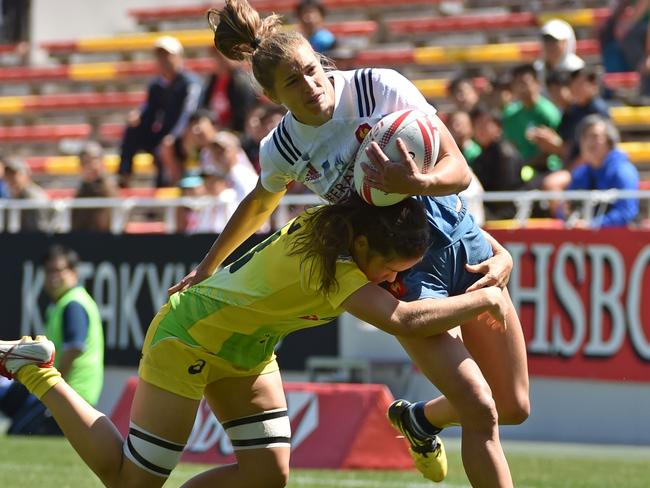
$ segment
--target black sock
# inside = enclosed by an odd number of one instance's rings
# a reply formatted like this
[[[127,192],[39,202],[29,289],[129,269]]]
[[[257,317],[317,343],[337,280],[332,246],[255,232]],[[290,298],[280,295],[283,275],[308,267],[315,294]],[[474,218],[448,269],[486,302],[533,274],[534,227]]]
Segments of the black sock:
[[[412,429],[417,436],[423,438],[433,437],[434,436],[441,432],[442,428],[432,425],[427,419],[424,412],[425,401],[413,403],[408,410],[409,418]]]

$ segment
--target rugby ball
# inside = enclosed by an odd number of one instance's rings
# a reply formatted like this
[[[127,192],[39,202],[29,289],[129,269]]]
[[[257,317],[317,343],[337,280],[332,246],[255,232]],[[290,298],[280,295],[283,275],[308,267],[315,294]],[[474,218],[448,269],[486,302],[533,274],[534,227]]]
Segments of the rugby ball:
[[[378,206],[385,206],[392,205],[408,197],[409,195],[385,192],[372,187],[367,183],[361,163],[372,165],[366,154],[366,149],[374,140],[391,161],[400,161],[402,157],[397,145],[397,139],[401,138],[405,144],[411,156],[422,173],[427,173],[436,163],[439,150],[439,133],[434,121],[431,116],[417,109],[406,109],[387,115],[377,122],[364,139],[356,155],[354,165],[354,182],[357,193],[368,203]]]

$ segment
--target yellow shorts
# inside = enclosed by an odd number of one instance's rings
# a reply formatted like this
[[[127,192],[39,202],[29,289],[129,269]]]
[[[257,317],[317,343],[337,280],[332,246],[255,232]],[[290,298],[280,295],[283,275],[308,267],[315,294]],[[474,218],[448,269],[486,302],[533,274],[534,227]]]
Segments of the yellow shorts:
[[[169,311],[169,302],[161,309],[151,322],[145,338],[138,373],[141,379],[160,388],[186,398],[201,400],[206,385],[224,378],[256,376],[271,373],[279,370],[275,355],[251,369],[246,370],[238,367],[229,362],[218,357],[199,346],[189,344],[178,337],[159,329],[160,323]]]

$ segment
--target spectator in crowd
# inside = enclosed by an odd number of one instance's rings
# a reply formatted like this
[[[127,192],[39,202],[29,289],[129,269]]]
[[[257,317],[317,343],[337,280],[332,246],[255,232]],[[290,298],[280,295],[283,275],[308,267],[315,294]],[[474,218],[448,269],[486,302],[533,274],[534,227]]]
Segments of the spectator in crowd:
[[[234,189],[236,193],[238,202],[251,192],[256,185],[258,180],[258,175],[249,160],[242,148],[239,138],[231,132],[225,131],[219,131],[215,136],[207,148],[207,157],[201,161],[202,171],[207,174],[214,173],[216,168],[219,173],[224,173],[229,187]]]
[[[521,178],[522,160],[515,147],[509,142],[503,139],[502,135],[501,118],[498,112],[482,106],[477,106],[470,115],[475,139],[480,146],[481,152],[474,161],[472,167],[475,174],[482,185],[485,191],[517,191],[523,189],[523,182]],[[514,204],[507,202],[485,202],[484,206],[487,220],[514,218],[516,210]]]
[[[546,79],[546,87],[549,99],[559,109],[562,114],[564,114],[572,104],[573,100],[570,87],[571,74],[567,72],[560,72],[556,71],[549,74]]]
[[[104,151],[100,144],[90,141],[85,144],[79,155],[81,174],[81,182],[75,195],[78,198],[115,198],[119,196],[117,186],[107,171],[104,162]],[[86,209],[76,208],[72,210],[72,230],[77,231],[103,232],[108,233],[111,229],[111,208],[90,208]]]
[[[188,174],[180,179],[178,183],[182,197],[200,197],[205,196],[206,190],[203,177],[197,174]],[[176,217],[177,231],[183,233],[193,233],[196,226],[198,211],[194,206],[188,205],[178,206]]]
[[[446,124],[451,134],[464,156],[470,166],[472,166],[473,162],[480,153],[481,149],[479,145],[473,140],[472,124],[468,113],[460,110],[448,114]],[[485,219],[482,200],[481,198],[484,191],[477,177],[473,174],[470,185],[461,194],[468,201],[468,208],[478,225],[482,225]]]
[[[213,54],[214,64],[213,72],[207,79],[201,96],[200,107],[212,112],[216,123],[221,128],[243,133],[246,114],[252,109],[256,102],[257,96],[253,88],[252,77],[244,70],[239,62],[227,59],[221,52],[215,49]]]
[[[297,4],[295,12],[299,25],[299,29],[311,45],[316,52],[326,54],[333,49],[336,45],[337,40],[333,33],[328,30],[324,27],[324,20],[326,16],[326,11],[324,5],[318,0],[302,0]]]
[[[11,44],[17,44],[27,41],[29,36],[29,25],[31,4],[31,0],[2,0],[0,3],[0,44],[8,43]]]
[[[539,129],[549,128],[556,131],[562,118],[560,112],[550,100],[541,95],[541,86],[534,67],[529,64],[516,66],[512,71],[513,79],[513,92],[517,100],[507,107],[504,111],[502,119],[503,137],[513,144],[523,159],[525,165],[522,169],[522,177],[534,187],[541,187],[544,179],[547,175],[562,168],[562,161],[555,155],[543,151],[536,139]]]
[[[585,162],[572,171],[570,184],[567,190],[603,190],[608,189],[639,190],[639,175],[636,168],[625,153],[618,149],[619,135],[617,130],[610,120],[598,114],[591,114],[583,119],[576,130],[580,145],[581,160]],[[573,226],[594,228],[630,225],[637,218],[639,210],[639,199],[619,199],[607,205],[604,211],[596,213],[595,217],[589,222],[578,220],[573,222]]]
[[[489,81],[489,88],[481,98],[486,101],[487,105],[492,109],[498,110],[500,112],[513,101],[512,84],[512,77],[510,72],[505,71],[492,76]]]
[[[283,106],[267,103],[256,106],[248,115],[246,121],[244,134],[242,136],[242,147],[246,153],[250,161],[258,174],[260,173],[259,156],[260,143],[278,124],[287,110]]]
[[[453,79],[450,83],[448,91],[456,109],[462,111],[469,113],[478,103],[480,98],[478,90],[474,83],[473,79],[465,74],[461,74]]]
[[[599,34],[603,63],[606,72],[639,71],[641,75],[640,94],[642,98],[641,103],[647,103],[642,100],[650,95],[650,34],[650,0],[618,0],[612,9],[609,19],[604,23]]]
[[[78,282],[77,268],[79,264],[79,258],[75,251],[59,245],[53,245],[48,250],[42,261],[45,275],[44,289],[53,302],[47,310],[45,329],[46,335],[55,345],[57,353],[54,364],[68,384],[83,398],[92,405],[96,405],[102,389],[103,382],[104,344],[102,324],[99,310],[94,300]],[[13,382],[0,398],[0,410],[11,419],[11,424],[7,433],[17,435],[31,434],[36,435],[62,435],[61,431],[49,412],[41,402],[19,383]]]
[[[229,174],[221,168],[213,166],[204,169],[202,172],[205,188],[205,193],[210,199],[210,205],[202,208],[196,212],[196,218],[188,230],[190,233],[221,233],[226,224],[236,209],[241,200],[235,189],[230,186]]]
[[[5,180],[5,158],[0,154],[0,198],[10,198],[11,196],[9,192],[8,186]]]
[[[469,114],[464,111],[458,110],[450,113],[447,117],[446,124],[456,143],[461,150],[468,164],[472,166],[474,161],[481,151],[481,148],[473,138],[473,134],[472,123]]]
[[[141,150],[152,153],[158,169],[156,180],[156,186],[165,186],[168,181],[157,155],[158,146],[166,135],[178,136],[182,133],[190,116],[196,109],[200,98],[201,86],[198,77],[183,68],[183,47],[175,37],[164,36],[157,39],[154,44],[154,52],[159,72],[159,76],[150,83],[145,104],[141,109],[131,112],[128,117],[127,127],[122,140],[119,174],[119,184],[123,187],[129,186],[134,155]]]
[[[179,136],[169,135],[162,140],[159,152],[160,161],[166,173],[169,177],[169,182],[172,186],[177,183],[192,162],[200,159],[201,151],[207,146],[217,133],[217,127],[211,111],[204,109],[199,109],[190,116],[186,128]]]
[[[576,136],[576,128],[585,117],[592,114],[597,114],[609,119],[609,109],[607,103],[599,95],[600,90],[599,75],[597,69],[586,67],[570,74],[569,90],[572,102],[563,114],[557,133],[547,127],[541,128],[536,132],[535,140],[546,152],[559,155],[565,163],[566,167],[570,168],[579,154],[579,142]]]
[[[46,202],[48,197],[45,191],[32,180],[30,168],[24,161],[17,159],[5,159],[5,176],[8,189],[11,198],[18,199],[32,200]],[[49,211],[42,209],[21,210],[21,221],[20,230],[28,232],[41,231],[45,231],[49,230]]]
[[[546,79],[551,73],[556,71],[571,72],[581,69],[586,65],[580,57],[575,54],[576,48],[576,39],[575,34],[571,26],[565,21],[558,19],[552,19],[547,22],[541,27],[540,32],[542,40],[542,57],[536,61],[534,65],[539,77],[540,82],[544,83]]]

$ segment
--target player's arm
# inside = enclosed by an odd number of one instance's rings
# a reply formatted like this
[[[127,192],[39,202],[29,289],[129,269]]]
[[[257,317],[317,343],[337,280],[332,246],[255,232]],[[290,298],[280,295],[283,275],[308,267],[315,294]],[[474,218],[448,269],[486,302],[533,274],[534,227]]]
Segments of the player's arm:
[[[58,364],[57,368],[63,377],[67,378],[72,368],[74,360],[82,354],[85,348],[89,325],[89,318],[87,312],[78,302],[72,301],[63,310],[62,322],[63,340],[62,349],[59,354]]]
[[[221,233],[215,241],[207,254],[198,266],[177,284],[171,287],[167,292],[171,294],[183,290],[211,276],[222,262],[240,245],[266,222],[276,208],[286,191],[276,192],[271,192],[265,189],[259,179],[256,187],[241,202]]]
[[[487,311],[493,318],[492,327],[505,330],[505,312],[507,306],[502,291],[495,287],[483,288],[479,290],[461,295],[447,298],[418,300],[411,302],[399,301],[387,291],[374,284],[366,284],[348,297],[342,304],[343,308],[360,319],[390,334],[411,337],[423,337],[439,334],[468,321]]]

